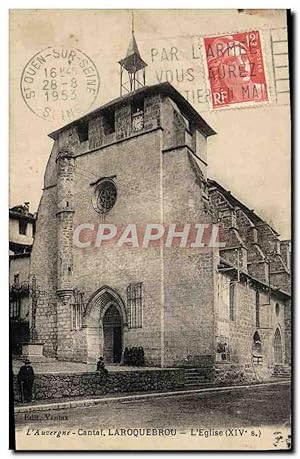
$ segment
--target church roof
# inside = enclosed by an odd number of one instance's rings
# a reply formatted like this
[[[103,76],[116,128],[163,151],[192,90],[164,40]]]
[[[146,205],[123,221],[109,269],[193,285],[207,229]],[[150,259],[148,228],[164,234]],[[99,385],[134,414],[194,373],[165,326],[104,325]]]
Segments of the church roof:
[[[147,65],[139,55],[135,53],[119,61],[119,64],[124,68],[130,73],[133,73],[138,71],[146,67]]]
[[[133,73],[138,71],[147,66],[145,62],[141,57],[137,44],[134,34],[133,32],[132,35],[127,52],[126,57],[119,61],[119,64],[126,69],[129,73]]]
[[[271,230],[273,231],[274,235],[279,236],[279,234],[271,225],[266,222],[258,215],[254,211],[254,210],[249,208],[232,194],[231,191],[225,189],[224,187],[214,180],[208,178],[208,185],[210,189],[215,188],[221,193],[233,208],[236,207],[240,208],[247,216],[250,220],[255,226],[262,225],[268,225]]]
[[[140,56],[140,55],[137,44],[135,37],[133,32],[132,31],[132,35],[127,52],[127,57],[131,56],[132,54],[136,54]]]
[[[75,126],[80,122],[92,118],[106,110],[112,110],[124,104],[126,101],[137,100],[143,97],[153,95],[160,94],[164,96],[169,97],[176,103],[182,112],[194,125],[197,128],[207,137],[217,134],[186,99],[168,82],[164,82],[151,86],[145,86],[124,96],[116,98],[102,106],[64,126],[50,133],[49,135],[52,139],[56,140],[61,132],[73,126]]]
[[[29,212],[27,208],[23,205],[18,205],[9,209],[9,217],[13,219],[24,220],[30,221],[34,222],[36,218],[35,219],[35,215]]]

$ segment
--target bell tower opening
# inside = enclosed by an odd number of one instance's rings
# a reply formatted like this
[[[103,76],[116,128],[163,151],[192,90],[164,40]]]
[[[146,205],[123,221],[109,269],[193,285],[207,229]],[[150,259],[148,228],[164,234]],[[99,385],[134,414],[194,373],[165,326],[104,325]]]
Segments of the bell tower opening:
[[[144,86],[145,86],[145,69],[147,65],[141,57],[137,44],[134,33],[134,19],[132,13],[132,35],[127,52],[126,57],[119,61],[120,67],[120,96],[132,92]]]

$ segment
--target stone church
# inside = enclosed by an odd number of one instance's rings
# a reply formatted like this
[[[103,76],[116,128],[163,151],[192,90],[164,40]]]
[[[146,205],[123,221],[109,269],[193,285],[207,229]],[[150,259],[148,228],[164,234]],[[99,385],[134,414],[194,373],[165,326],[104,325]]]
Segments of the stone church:
[[[54,142],[45,172],[43,192],[39,207],[31,263],[31,276],[35,276],[38,287],[37,301],[33,310],[35,338],[44,345],[43,355],[61,360],[93,363],[102,354],[107,364],[123,364],[124,348],[143,347],[146,366],[167,367],[222,367],[229,371],[234,368],[270,375],[276,365],[290,365],[291,341],[290,269],[290,242],[280,240],[276,231],[217,182],[207,178],[207,139],[216,133],[177,90],[167,82],[150,86],[145,85],[146,64],[140,54],[133,34],[126,57],[119,62],[121,71],[121,96],[50,134]],[[226,246],[205,251],[155,245],[147,248],[109,247],[76,247],[73,242],[74,229],[84,223],[102,223],[118,225],[157,223],[217,223],[226,236]]]

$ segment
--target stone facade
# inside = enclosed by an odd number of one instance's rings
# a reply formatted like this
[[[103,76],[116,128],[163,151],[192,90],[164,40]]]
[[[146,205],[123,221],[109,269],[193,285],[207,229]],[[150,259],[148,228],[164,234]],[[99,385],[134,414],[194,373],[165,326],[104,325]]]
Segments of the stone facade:
[[[277,232],[216,182],[209,180],[209,194],[215,220],[221,223],[225,231],[226,247],[218,253],[221,265],[218,281],[219,287],[225,294],[225,301],[219,301],[219,314],[217,314],[217,327],[216,336],[221,334],[227,342],[230,353],[228,364],[237,365],[258,365],[253,368],[261,379],[266,374],[271,375],[275,364],[290,364],[291,333],[290,320],[291,315],[290,294],[290,263],[288,263],[290,252],[289,241],[280,241]],[[279,354],[275,355],[274,342],[276,332],[280,334],[281,344],[281,360]],[[234,317],[230,318],[230,283],[234,289],[234,298],[233,303]],[[260,339],[260,350],[255,358],[254,339],[256,332]]]
[[[227,368],[237,365],[261,365],[271,372],[274,365],[274,333],[279,329],[281,338],[282,363],[290,361],[290,312],[288,288],[289,270],[286,245],[280,243],[277,233],[235,198],[228,198],[228,192],[219,185],[207,179],[207,138],[215,133],[175,89],[168,82],[136,91],[51,134],[54,143],[45,174],[45,185],[38,213],[36,237],[32,254],[31,274],[36,276],[41,292],[37,314],[37,328],[39,339],[45,342],[45,354],[64,360],[95,362],[101,353],[105,355],[108,337],[105,319],[109,310],[114,307],[120,320],[112,325],[109,333],[114,333],[113,341],[122,349],[143,346],[146,365],[168,367],[180,366],[223,365]],[[108,245],[80,248],[73,245],[73,232],[83,223],[96,225],[103,223],[115,225],[158,223],[218,223],[225,234],[226,248],[203,251],[156,245],[145,248],[112,247]],[[95,212],[95,194],[104,180],[116,188],[117,200],[108,212]],[[132,117],[137,106],[141,109],[143,120],[138,131],[133,126]],[[85,126],[86,135],[79,136],[79,126]],[[277,358],[281,349],[276,341]],[[129,292],[134,292],[134,298],[129,297]]]

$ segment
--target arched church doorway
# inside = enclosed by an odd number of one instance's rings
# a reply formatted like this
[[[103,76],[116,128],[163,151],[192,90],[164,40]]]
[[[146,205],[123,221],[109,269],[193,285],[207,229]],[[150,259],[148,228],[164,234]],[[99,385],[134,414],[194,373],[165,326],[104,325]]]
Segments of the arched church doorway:
[[[275,364],[282,364],[283,360],[282,342],[280,330],[277,328],[275,332],[274,339],[274,356]]]
[[[120,363],[122,355],[122,319],[120,314],[117,308],[114,304],[111,304],[106,311],[103,317],[103,356],[106,363]]]
[[[103,286],[92,295],[87,306],[84,317],[84,326],[86,330],[87,348],[87,361],[90,363],[96,363],[99,357],[102,356],[107,364],[116,363],[121,362],[123,348],[126,344],[127,322],[127,317],[125,304],[118,292],[107,286]]]

